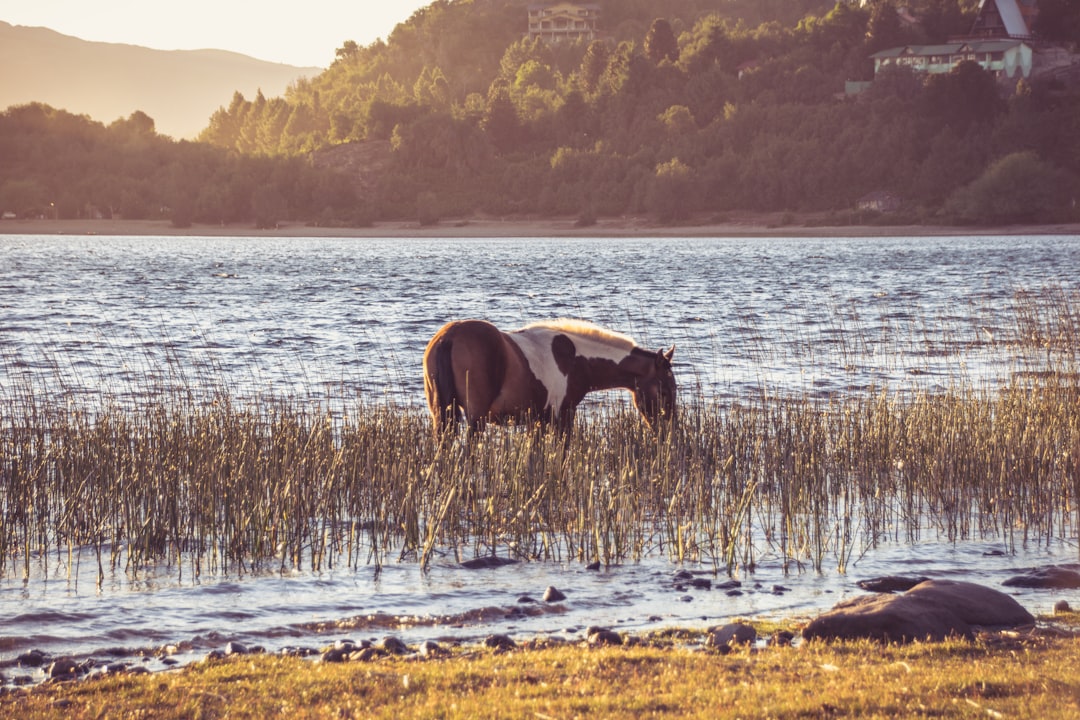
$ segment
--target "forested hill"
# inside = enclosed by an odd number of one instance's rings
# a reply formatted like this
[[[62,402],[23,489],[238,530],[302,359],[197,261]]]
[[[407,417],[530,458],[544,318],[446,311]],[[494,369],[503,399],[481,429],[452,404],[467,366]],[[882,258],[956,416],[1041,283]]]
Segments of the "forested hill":
[[[554,45],[523,39],[529,3],[522,0],[438,0],[399,25],[387,39],[365,47],[346,41],[331,68],[277,97],[236,95],[211,118],[199,140],[235,158],[282,164],[290,157],[316,169],[339,169],[352,179],[323,198],[281,182],[260,196],[260,213],[284,217],[317,210],[323,222],[410,218],[426,222],[470,214],[596,216],[647,213],[665,222],[742,210],[819,212],[843,222],[861,197],[876,191],[901,200],[894,221],[1058,221],[1075,218],[1080,170],[1080,95],[1061,82],[1001,84],[974,63],[961,63],[951,74],[926,76],[896,70],[855,99],[844,96],[845,82],[873,77],[872,52],[897,45],[939,43],[970,28],[977,0],[907,0],[903,17],[891,0],[834,4],[807,0],[609,0],[599,2],[604,40]],[[181,206],[196,220],[221,217],[224,197],[232,218],[253,203],[249,190],[186,193],[182,204],[160,197],[162,206]],[[1051,23],[1044,35],[1066,44],[1080,40],[1080,6],[1061,0],[1039,0]]]

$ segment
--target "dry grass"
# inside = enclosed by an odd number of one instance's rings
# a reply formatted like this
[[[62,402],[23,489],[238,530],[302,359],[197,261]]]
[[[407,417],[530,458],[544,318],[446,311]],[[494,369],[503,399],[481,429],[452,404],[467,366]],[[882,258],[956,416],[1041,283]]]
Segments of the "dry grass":
[[[520,429],[495,429],[468,442],[461,436],[437,446],[421,411],[387,405],[366,406],[343,398],[233,397],[227,391],[146,387],[124,402],[89,405],[28,383],[2,389],[0,401],[0,576],[28,577],[51,556],[92,556],[102,577],[108,567],[135,573],[150,565],[169,563],[183,576],[244,573],[276,566],[303,569],[378,564],[394,556],[426,562],[438,550],[461,558],[493,554],[540,560],[615,562],[657,553],[712,563],[722,573],[753,564],[762,551],[777,552],[795,567],[840,567],[884,537],[912,541],[930,532],[954,539],[995,537],[1010,545],[1077,538],[1080,523],[1080,386],[1077,369],[1080,316],[1075,298],[1058,290],[1020,299],[1014,341],[1030,360],[1005,388],[975,388],[958,377],[951,390],[933,393],[884,389],[834,397],[757,395],[723,405],[695,398],[683,403],[678,427],[655,436],[629,410],[607,405],[581,421],[571,441]]]
[[[235,718],[288,716],[298,718],[387,718],[758,717],[783,718],[1004,717],[1075,718],[1080,712],[1080,644],[1076,637],[986,637],[973,642],[882,646],[867,642],[738,649],[727,655],[686,647],[641,643],[628,647],[590,648],[579,644],[497,654],[487,650],[458,650],[448,659],[425,661],[400,658],[333,664],[261,656],[201,664],[175,672],[143,676],[117,676],[0,694],[0,715],[24,718]]]

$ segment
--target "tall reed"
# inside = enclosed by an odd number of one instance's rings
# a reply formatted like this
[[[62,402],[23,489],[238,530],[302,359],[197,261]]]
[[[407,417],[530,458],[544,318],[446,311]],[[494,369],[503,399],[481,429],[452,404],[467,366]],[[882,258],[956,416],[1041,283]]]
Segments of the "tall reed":
[[[1080,524],[1080,390],[1076,365],[1080,322],[1074,296],[1055,291],[1019,299],[1013,344],[1031,352],[1007,384],[980,388],[958,376],[945,390],[887,387],[846,394],[775,394],[769,389],[732,400],[684,397],[679,424],[658,434],[647,429],[627,403],[606,402],[583,414],[570,440],[525,428],[494,428],[474,438],[461,435],[434,442],[425,413],[414,407],[359,402],[343,391],[300,397],[267,393],[238,396],[220,387],[149,386],[123,402],[92,402],[22,380],[4,387],[0,405],[0,566],[4,576],[26,576],[92,559],[100,578],[115,570],[134,574],[162,564],[190,577],[295,568],[319,570],[413,558],[422,563],[495,555],[541,560],[616,562],[661,553],[675,560],[702,561],[727,574],[751,567],[765,555],[779,556],[788,568],[845,568],[856,556],[884,540],[911,542],[931,535],[948,539],[994,538],[1009,546],[1077,539]]]

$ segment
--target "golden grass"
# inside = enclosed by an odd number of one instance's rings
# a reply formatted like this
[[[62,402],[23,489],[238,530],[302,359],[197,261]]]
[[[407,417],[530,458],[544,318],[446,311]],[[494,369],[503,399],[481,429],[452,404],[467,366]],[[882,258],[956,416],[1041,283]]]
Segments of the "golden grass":
[[[332,664],[277,657],[249,656],[192,666],[179,671],[143,676],[117,676],[10,692],[0,696],[0,716],[42,718],[398,718],[737,717],[748,718],[1038,717],[1047,719],[1080,717],[1080,640],[1076,637],[1005,637],[994,635],[970,642],[884,646],[866,642],[737,649],[727,655],[686,647],[641,643],[627,647],[560,646],[503,653],[458,650],[448,659],[421,661],[400,658]]]

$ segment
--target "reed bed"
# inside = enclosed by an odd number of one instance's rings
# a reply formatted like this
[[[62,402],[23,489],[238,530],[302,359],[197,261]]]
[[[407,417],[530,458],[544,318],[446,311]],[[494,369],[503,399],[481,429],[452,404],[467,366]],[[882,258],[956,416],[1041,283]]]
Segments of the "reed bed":
[[[432,437],[427,416],[417,408],[359,402],[342,390],[299,398],[268,393],[240,397],[221,387],[202,393],[190,387],[150,386],[121,403],[46,391],[30,382],[3,388],[0,406],[0,577],[25,577],[96,561],[98,576],[168,566],[182,577],[375,565],[398,560],[428,563],[494,555],[542,561],[613,563],[660,553],[678,561],[698,561],[729,575],[778,555],[789,569],[840,569],[880,542],[914,542],[931,535],[954,541],[994,538],[1008,548],[1036,543],[1076,542],[1080,525],[1080,395],[1077,368],[1080,320],[1075,296],[1054,290],[1021,298],[1011,343],[1023,361],[1004,387],[976,387],[959,377],[945,390],[889,388],[832,396],[763,392],[722,402],[684,395],[678,424],[655,434],[624,403],[604,403],[583,414],[570,440],[526,427],[491,429],[483,435]]]

